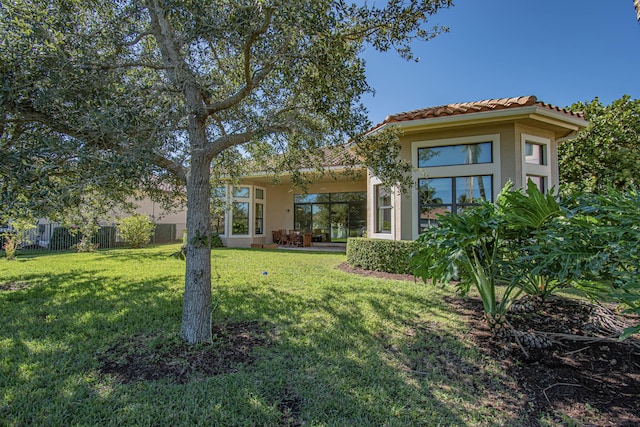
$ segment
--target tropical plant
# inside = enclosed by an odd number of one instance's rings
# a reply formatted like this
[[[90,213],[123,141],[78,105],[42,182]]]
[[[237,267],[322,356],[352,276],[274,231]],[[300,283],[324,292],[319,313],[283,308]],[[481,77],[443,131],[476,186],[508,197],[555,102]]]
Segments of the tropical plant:
[[[515,284],[508,285],[499,302],[496,296],[496,285],[500,282],[501,262],[503,255],[505,232],[504,222],[495,205],[487,201],[481,201],[479,205],[467,208],[459,214],[439,215],[438,226],[428,228],[418,239],[419,249],[413,254],[410,263],[415,275],[426,281],[430,280],[434,283],[446,284],[455,279],[454,283],[459,292],[465,296],[474,285],[482,301],[487,322],[497,335],[506,330],[506,314],[509,306],[519,293]]]
[[[475,286],[483,302],[486,320],[491,327],[501,332],[508,323],[505,317],[508,309],[523,291],[542,300],[566,282],[557,279],[557,275],[536,270],[536,261],[525,263],[521,259],[530,258],[531,251],[541,249],[536,244],[542,236],[546,236],[548,225],[557,221],[561,223],[565,213],[552,194],[543,194],[530,181],[526,190],[512,190],[512,183],[508,182],[498,196],[495,204],[483,200],[476,206],[465,208],[460,214],[439,215],[438,226],[427,229],[418,239],[420,247],[413,255],[411,263],[415,275],[434,282],[446,283],[454,279],[460,279],[454,284],[462,294],[467,294],[471,286]],[[496,295],[496,287],[500,284],[505,286],[499,301]]]
[[[496,202],[505,228],[505,242],[509,247],[505,252],[505,258],[502,262],[503,276],[525,293],[538,298],[537,303],[543,303],[546,298],[559,288],[564,287],[565,283],[552,276],[539,275],[531,273],[532,264],[525,264],[514,261],[525,256],[527,246],[538,239],[547,237],[546,226],[551,222],[557,220],[562,221],[566,214],[567,210],[562,208],[555,197],[553,188],[546,194],[542,193],[534,183],[529,180],[525,191],[511,191],[511,183],[507,185]]]
[[[567,217],[563,220],[549,222],[545,228],[521,253],[514,263],[527,267],[531,274],[554,278],[563,283],[571,282],[572,286],[594,299],[602,301],[613,301],[625,305],[629,313],[640,314],[640,251],[638,243],[640,239],[640,224],[637,219],[640,208],[640,195],[637,190],[622,191],[611,188],[601,194],[580,192],[574,194],[563,202],[569,208]],[[624,330],[623,338],[640,331],[640,325]]]

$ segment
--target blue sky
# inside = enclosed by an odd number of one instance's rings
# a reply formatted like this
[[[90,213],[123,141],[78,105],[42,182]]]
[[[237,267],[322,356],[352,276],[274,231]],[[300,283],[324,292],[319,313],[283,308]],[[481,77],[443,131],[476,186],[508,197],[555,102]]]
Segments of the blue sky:
[[[366,52],[368,82],[376,91],[375,96],[367,96],[362,99],[374,124],[382,121],[387,115],[436,105],[496,98],[535,95],[540,100],[563,108],[577,101],[589,101],[597,97],[606,105],[626,94],[640,100],[640,24],[637,20],[632,0],[454,0],[455,6],[431,17],[428,23],[446,26],[451,30],[426,43],[414,44],[414,51],[421,60],[417,63],[404,61],[394,52],[380,53],[370,50]]]

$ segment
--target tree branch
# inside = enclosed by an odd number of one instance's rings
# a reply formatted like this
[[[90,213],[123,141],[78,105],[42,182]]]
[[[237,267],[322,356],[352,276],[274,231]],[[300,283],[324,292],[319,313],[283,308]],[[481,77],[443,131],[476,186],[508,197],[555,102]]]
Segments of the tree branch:
[[[176,36],[171,24],[164,14],[164,12],[158,0],[148,0],[147,5],[151,19],[151,24],[152,32],[157,41],[162,56],[164,60],[169,77],[175,85],[181,89],[185,97],[186,103],[190,111],[194,116],[195,120],[204,123],[207,114],[205,110],[205,104],[200,86],[185,61],[176,42]]]
[[[186,185],[187,179],[187,171],[182,165],[156,153],[152,153],[149,157],[149,161],[155,165],[170,172],[184,184]]]
[[[112,150],[119,151],[120,146],[116,140],[112,139],[109,135],[99,131],[94,132],[90,129],[78,130],[64,124],[59,120],[46,114],[24,106],[17,107],[17,111],[25,122],[36,122],[44,125],[56,132],[66,135],[84,142],[88,144],[97,144],[102,143],[104,147]],[[148,158],[151,163],[173,174],[181,181],[186,183],[187,175],[187,171],[182,165],[167,158],[157,153],[151,153]]]
[[[264,137],[276,133],[289,131],[290,127],[284,123],[275,123],[268,126],[262,127],[249,131],[221,136],[209,144],[202,152],[203,155],[212,158],[221,152],[229,148],[251,141],[252,139]]]
[[[257,87],[269,74],[275,66],[275,61],[267,64],[256,72],[252,72],[251,65],[251,49],[260,36],[266,33],[272,21],[273,14],[276,9],[270,8],[266,10],[265,18],[262,26],[250,34],[244,46],[243,50],[244,64],[243,63],[245,84],[240,88],[235,93],[223,100],[207,105],[206,110],[207,114],[211,115],[229,108],[236,105],[249,95],[255,87]],[[288,41],[283,44],[282,49],[288,44]]]
[[[123,46],[130,47],[135,45],[141,41],[144,38],[148,36],[152,36],[154,34],[150,31],[146,31],[141,33],[132,40],[133,41],[128,42],[124,42],[120,43],[122,47]]]
[[[87,63],[87,66],[93,68],[103,70],[109,70],[127,68],[138,68],[136,67],[147,68],[157,70],[168,70],[168,67],[163,65],[145,62],[137,61],[128,62],[117,64],[113,64],[93,63],[91,62]]]

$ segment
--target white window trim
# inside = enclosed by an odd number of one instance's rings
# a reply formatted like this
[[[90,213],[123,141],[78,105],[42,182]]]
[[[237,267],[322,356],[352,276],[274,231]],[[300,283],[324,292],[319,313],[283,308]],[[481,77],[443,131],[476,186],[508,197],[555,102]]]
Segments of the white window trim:
[[[371,214],[369,219],[371,220],[369,237],[371,238],[389,240],[396,240],[396,226],[395,203],[397,189],[393,186],[390,191],[391,199],[391,233],[376,233],[376,227],[377,203],[375,191],[376,186],[382,184],[381,180],[374,176],[370,177],[369,189],[370,197],[368,197],[368,210]]]
[[[465,137],[412,142],[411,149],[412,163],[414,170],[412,177],[414,184],[412,191],[412,239],[417,239],[419,235],[418,231],[419,221],[417,213],[419,208],[418,179],[425,178],[440,178],[466,176],[493,175],[493,187],[492,189],[494,197],[498,195],[501,189],[501,179],[500,134],[488,134]],[[468,165],[461,165],[435,166],[424,168],[418,168],[418,148],[478,143],[482,142],[492,142],[492,163],[487,163]]]
[[[250,212],[250,217],[252,217],[252,222],[249,227],[255,227],[255,225],[257,210],[255,207],[256,204],[262,204],[262,212],[263,216],[262,233],[254,233],[255,236],[264,237],[266,234],[265,230],[266,218],[266,205],[267,193],[266,188],[259,186],[253,186],[252,190],[253,202],[253,212]],[[263,194],[263,198],[259,200],[256,196],[256,190],[262,190]],[[255,230],[251,230],[252,234]]]
[[[225,193],[221,198],[223,201],[225,209],[223,210],[224,220],[224,228],[223,232],[218,235],[222,238],[226,238],[230,235],[229,228],[229,221],[228,221],[231,216],[231,212],[230,203],[232,199],[230,196],[230,192],[232,187],[227,184],[224,185]]]
[[[527,176],[530,175],[541,177],[544,179],[545,185],[545,190],[549,189],[551,185],[551,166],[550,157],[551,143],[550,139],[522,133],[521,136],[521,151],[522,173],[521,179],[522,187],[526,189],[527,183]],[[526,143],[528,142],[540,145],[544,147],[544,158],[546,161],[546,165],[539,165],[526,162]]]
[[[227,187],[227,193],[229,195],[229,208],[227,212],[227,216],[225,225],[226,237],[232,239],[236,238],[243,239],[255,237],[262,237],[266,236],[265,225],[266,225],[267,207],[267,190],[265,187],[246,184],[240,184],[235,186],[229,185]],[[249,208],[248,219],[249,221],[247,234],[233,234],[233,202],[249,203]],[[263,205],[263,229],[261,234],[255,234],[255,227],[256,211],[255,206],[258,202]],[[234,187],[249,187],[249,197],[233,197],[233,191]],[[255,190],[260,188],[263,192],[263,198],[259,199],[255,197]]]

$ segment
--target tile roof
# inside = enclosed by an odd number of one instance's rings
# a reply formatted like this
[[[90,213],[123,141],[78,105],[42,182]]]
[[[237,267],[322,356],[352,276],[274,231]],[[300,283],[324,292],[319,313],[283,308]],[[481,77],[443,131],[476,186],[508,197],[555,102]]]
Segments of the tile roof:
[[[384,121],[374,126],[371,131],[381,127],[385,124],[450,116],[474,113],[493,111],[532,106],[536,106],[566,114],[573,117],[583,119],[583,114],[570,111],[564,108],[560,108],[537,100],[536,96],[525,96],[513,98],[503,98],[461,103],[450,104],[432,107],[394,114],[387,116]]]

